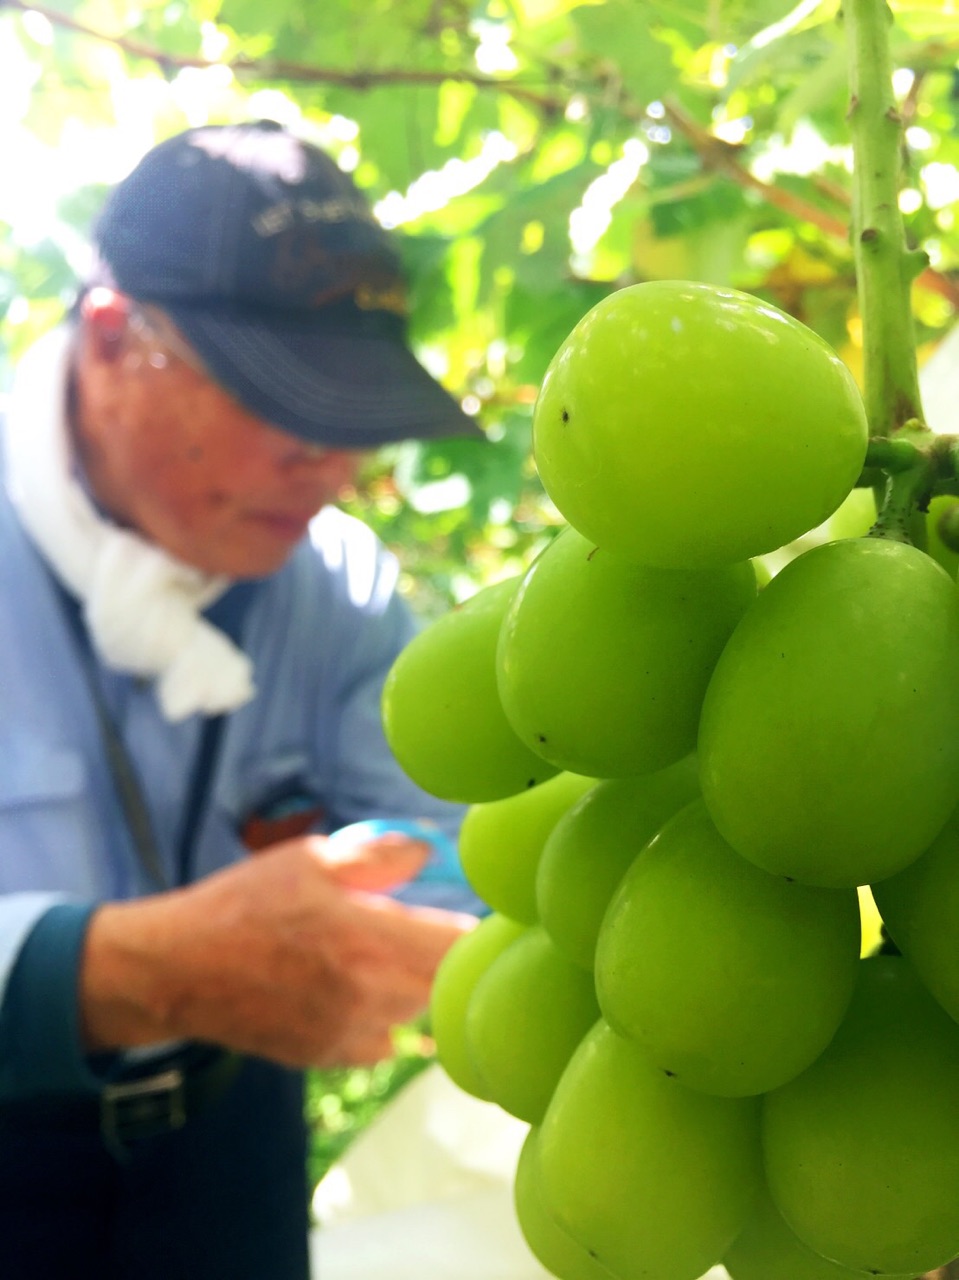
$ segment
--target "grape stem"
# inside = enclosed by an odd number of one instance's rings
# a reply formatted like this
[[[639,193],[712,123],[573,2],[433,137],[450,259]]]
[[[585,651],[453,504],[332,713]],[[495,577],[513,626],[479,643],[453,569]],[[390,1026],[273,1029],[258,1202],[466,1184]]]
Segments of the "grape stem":
[[[917,451],[917,463],[905,469],[889,469],[877,519],[868,536],[915,544],[922,532],[915,519],[915,513],[923,511],[927,508],[936,469],[936,458],[934,453]]]
[[[925,547],[924,525],[921,516],[927,511],[930,499],[935,494],[959,492],[956,479],[959,474],[959,436],[933,433],[916,419],[903,424],[895,438],[878,437],[869,440],[865,467],[859,483],[877,490],[879,515],[869,535],[909,542]]]
[[[868,442],[865,468],[879,468],[891,474],[907,471],[921,464],[922,450],[920,446],[907,439],[890,439],[883,437],[875,437]],[[920,425],[911,423],[907,425]]]
[[[908,250],[899,203],[902,122],[894,96],[888,30],[892,19],[886,0],[843,0],[842,15],[845,20],[850,104],[848,116],[854,156],[852,231],[864,349],[864,399],[871,437],[888,437],[907,424],[924,423],[919,387],[910,289],[924,256]]]

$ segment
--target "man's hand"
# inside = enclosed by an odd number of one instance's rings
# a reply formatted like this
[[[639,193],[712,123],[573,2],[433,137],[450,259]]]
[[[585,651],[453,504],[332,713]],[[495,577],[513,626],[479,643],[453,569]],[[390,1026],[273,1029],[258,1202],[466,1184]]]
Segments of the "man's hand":
[[[81,1004],[85,1037],[91,1051],[177,1038],[196,1038],[300,1067],[370,1063],[391,1055],[391,1028],[425,1011],[434,971],[452,943],[477,923],[472,916],[397,903],[381,893],[416,874],[429,852],[425,845],[401,836],[379,837],[333,859],[325,837],[310,836],[288,841],[191,886],[133,902],[104,904],[91,919],[81,973]]]

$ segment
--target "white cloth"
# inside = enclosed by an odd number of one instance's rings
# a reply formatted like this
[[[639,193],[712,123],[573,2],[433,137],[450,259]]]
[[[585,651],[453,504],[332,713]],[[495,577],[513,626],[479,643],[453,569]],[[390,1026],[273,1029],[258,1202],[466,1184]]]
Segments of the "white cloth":
[[[66,421],[66,387],[71,331],[63,327],[47,335],[29,351],[19,366],[5,420],[5,450],[8,489],[25,529],[65,586],[82,601],[93,645],[106,664],[117,670],[156,680],[156,692],[164,717],[174,722],[195,713],[215,714],[236,709],[255,693],[251,660],[221,631],[202,618],[201,611],[227,590],[229,579],[207,575],[174,558],[133,531],[118,527],[100,514],[76,477]]]
[[[530,1127],[493,1104],[466,1095],[433,1063],[403,1089],[356,1139],[316,1189],[313,1206],[318,1225],[311,1233],[311,1273],[315,1280],[550,1280],[551,1274],[533,1257],[519,1229],[513,1204],[512,1188],[519,1151]],[[731,1280],[723,1266],[712,1267],[701,1280]]]
[[[534,1259],[520,1232],[513,1207],[512,1186],[517,1159],[529,1127],[491,1103],[472,1098],[456,1086],[435,1063],[411,1081],[352,1143],[343,1160],[332,1168],[318,1188],[312,1205],[319,1225],[311,1234],[311,1261],[314,1280],[549,1280],[549,1273]]]

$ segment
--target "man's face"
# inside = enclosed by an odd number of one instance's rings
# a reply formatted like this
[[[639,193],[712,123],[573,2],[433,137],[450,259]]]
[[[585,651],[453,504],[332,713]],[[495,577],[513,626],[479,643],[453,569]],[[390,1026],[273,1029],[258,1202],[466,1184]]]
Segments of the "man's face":
[[[189,352],[161,316],[156,326],[131,325],[126,300],[99,289],[100,298],[84,308],[85,323],[75,367],[76,405],[74,427],[82,461],[97,499],[118,522],[135,529],[179,559],[205,572],[236,577],[260,577],[279,569],[303,535],[312,516],[354,481],[360,452],[316,449],[252,415],[189,360]]]

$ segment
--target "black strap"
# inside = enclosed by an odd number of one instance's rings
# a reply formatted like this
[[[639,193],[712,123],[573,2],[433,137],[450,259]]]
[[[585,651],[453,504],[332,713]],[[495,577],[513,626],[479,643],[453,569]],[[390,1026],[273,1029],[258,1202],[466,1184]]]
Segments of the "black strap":
[[[125,820],[143,869],[156,889],[166,888],[166,878],[152,823],[133,762],[108,711],[94,673],[88,669],[90,689],[109,765]]]
[[[215,769],[219,756],[219,747],[227,717],[221,714],[204,720],[177,850],[176,867],[176,885],[186,884],[191,876],[193,851],[197,832],[205,807]],[[240,640],[243,622],[256,584],[248,579],[234,584],[207,612],[207,619],[237,644]]]
[[[78,601],[57,582],[58,594],[71,627],[78,641],[109,765],[126,823],[143,869],[157,890],[169,887],[145,798],[134,764],[108,710],[97,676],[92,647]],[[184,885],[191,876],[193,850],[198,827],[204,811],[217,761],[226,716],[222,714],[204,719],[176,852],[174,885]],[[207,618],[235,642],[239,642],[242,626],[255,584],[252,580],[235,583],[207,612]]]

